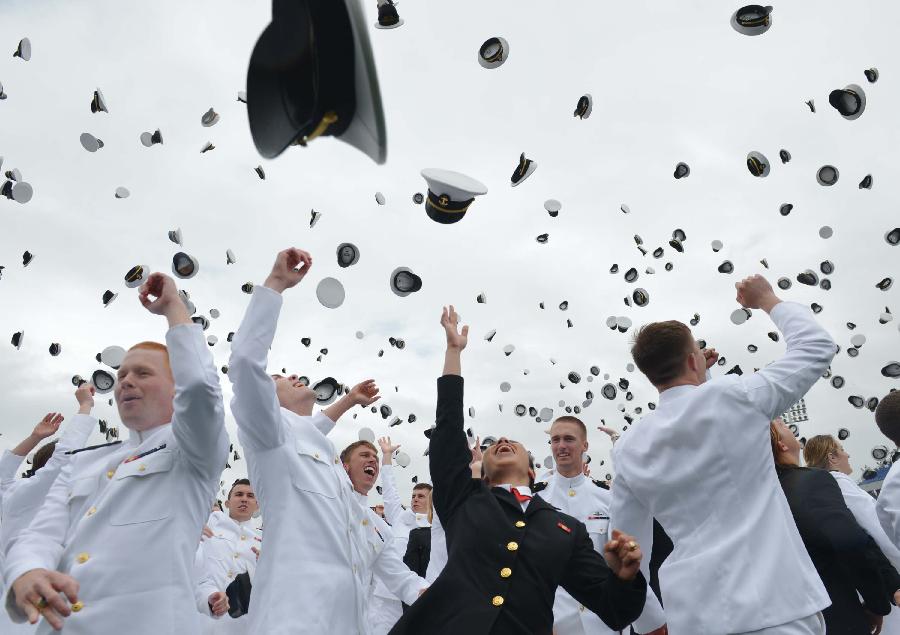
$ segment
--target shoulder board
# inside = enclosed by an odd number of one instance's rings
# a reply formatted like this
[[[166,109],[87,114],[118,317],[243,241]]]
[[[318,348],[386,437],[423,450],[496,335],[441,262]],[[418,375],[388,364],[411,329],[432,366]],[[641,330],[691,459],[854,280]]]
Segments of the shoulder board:
[[[547,488],[548,483],[546,482],[535,482],[531,488],[532,492],[535,493],[539,492]]]
[[[65,453],[67,455],[72,455],[80,453],[85,451],[89,451],[103,448],[117,445],[122,443],[122,441],[116,441],[108,443],[85,447],[78,449],[72,450]]]
[[[601,481],[596,479],[591,479],[594,485],[603,489],[609,490],[610,488],[605,481]]]

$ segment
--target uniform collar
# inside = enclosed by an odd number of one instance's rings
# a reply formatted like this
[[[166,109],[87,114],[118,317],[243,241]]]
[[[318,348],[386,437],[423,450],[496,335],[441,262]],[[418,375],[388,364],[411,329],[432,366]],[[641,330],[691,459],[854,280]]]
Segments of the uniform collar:
[[[530,486],[519,485],[515,486],[520,495],[527,496],[532,496],[532,492]],[[504,489],[509,492],[513,486],[509,484],[502,484],[495,486]]]
[[[130,447],[138,447],[155,438],[164,430],[168,430],[171,426],[171,422],[143,431],[137,431],[129,429],[129,436],[126,445]]]
[[[584,484],[587,480],[583,473],[580,473],[574,477],[570,478],[564,476],[557,472],[556,471],[555,477],[560,487],[566,487],[570,489],[574,489]]]
[[[696,389],[698,386],[690,384],[683,384],[685,385],[680,385],[669,388],[660,393],[659,400],[660,405],[667,402],[681,397]]]

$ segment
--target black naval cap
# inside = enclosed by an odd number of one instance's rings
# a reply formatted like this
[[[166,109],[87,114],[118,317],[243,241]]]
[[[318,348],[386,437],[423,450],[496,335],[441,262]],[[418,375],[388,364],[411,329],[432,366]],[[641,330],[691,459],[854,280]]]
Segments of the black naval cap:
[[[866,105],[866,97],[864,92],[861,87],[855,84],[850,84],[844,88],[833,90],[829,95],[829,102],[839,113],[844,118],[848,120],[854,120],[860,117],[864,112]]]
[[[738,9],[731,17],[731,26],[738,32],[744,35],[755,36],[765,33],[770,27],[772,23],[771,13],[773,9],[771,6],[753,5],[744,6]]]
[[[383,29],[392,29],[403,25],[404,21],[399,16],[393,0],[378,0],[378,17],[374,28]]]
[[[679,179],[684,178],[690,175],[690,168],[686,163],[680,162],[676,165],[673,175],[675,179]]]
[[[384,163],[387,149],[386,130],[374,59],[360,0],[272,0],[272,21],[261,34],[252,52],[247,75],[247,106],[251,134],[258,151],[266,158],[274,158],[295,142],[303,146],[319,136],[335,136],[362,151],[379,164]]]
[[[496,68],[504,64],[508,57],[510,48],[508,42],[502,37],[497,36],[489,38],[483,43],[479,49],[478,58],[479,63],[483,68],[490,69]]]
[[[360,255],[358,247],[351,243],[341,243],[337,248],[337,260],[338,264],[342,269],[353,265],[359,261]]]
[[[406,267],[399,267],[392,272],[389,283],[393,293],[401,297],[405,297],[412,293],[417,292],[422,289],[422,279],[416,274]]]

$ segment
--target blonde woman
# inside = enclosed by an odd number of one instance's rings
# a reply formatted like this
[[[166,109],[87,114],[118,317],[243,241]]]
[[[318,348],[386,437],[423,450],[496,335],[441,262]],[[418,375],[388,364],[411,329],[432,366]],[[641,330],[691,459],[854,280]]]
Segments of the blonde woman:
[[[838,483],[846,505],[850,510],[857,522],[874,540],[885,556],[897,570],[900,570],[900,550],[892,542],[883,529],[876,514],[875,499],[859,487],[850,476],[852,469],[849,460],[850,456],[839,441],[830,435],[818,435],[809,439],[803,451],[804,460],[807,466],[828,470]],[[900,607],[895,606],[885,619],[882,631],[882,635],[900,635]],[[895,593],[895,602],[899,599]]]

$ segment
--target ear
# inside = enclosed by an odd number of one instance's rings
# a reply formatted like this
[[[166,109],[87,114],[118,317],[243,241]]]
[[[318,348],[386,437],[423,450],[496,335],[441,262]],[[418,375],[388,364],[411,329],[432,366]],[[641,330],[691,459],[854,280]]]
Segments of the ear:
[[[589,448],[589,443],[586,438],[586,440],[584,442],[583,452],[587,452]]]
[[[534,481],[536,476],[534,470],[530,468],[528,470],[528,474],[530,481]]]
[[[688,368],[692,373],[696,373],[699,369],[699,366],[697,360],[697,356],[694,355],[693,352],[688,352],[687,363]]]

